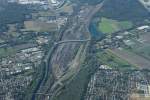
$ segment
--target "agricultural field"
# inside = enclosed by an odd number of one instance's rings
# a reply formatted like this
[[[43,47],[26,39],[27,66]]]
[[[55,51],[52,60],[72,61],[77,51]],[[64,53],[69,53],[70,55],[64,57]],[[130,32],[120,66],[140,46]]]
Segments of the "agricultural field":
[[[135,66],[140,69],[150,68],[150,63],[148,59],[147,61],[147,59],[143,57],[138,55],[135,53],[122,49],[122,50],[117,49],[113,49],[110,51],[119,57],[127,61],[131,64]]]
[[[0,48],[0,58],[3,57],[9,56],[16,53],[17,52],[14,48],[10,47],[6,48]]]
[[[149,36],[150,38],[150,33],[148,32],[140,35],[140,40],[143,40],[144,45],[145,44],[149,44],[150,42],[150,40]]]
[[[105,65],[107,65],[111,67],[111,68],[123,70],[122,69],[124,70],[127,69],[131,69],[136,68],[128,62],[128,61],[123,59],[112,52],[110,51],[112,50],[107,50],[103,52],[97,52],[97,55],[96,55],[100,62],[101,62]]]
[[[141,34],[139,39],[138,39],[141,43],[142,45],[135,48],[137,49],[132,48],[132,51],[139,55],[144,57],[149,60],[150,60],[150,43],[149,45],[150,41],[150,37],[149,39],[150,35],[149,33],[144,33],[146,34]]]
[[[149,46],[145,46],[137,48],[135,51],[138,55],[139,54],[147,59],[150,59],[150,44]]]
[[[53,23],[49,23],[37,21],[26,21],[24,22],[25,28],[25,30],[30,31],[43,32],[47,31],[46,32],[52,31],[56,31],[58,27],[57,24]]]
[[[128,21],[120,21],[109,19],[102,17],[104,18],[101,18],[100,22],[98,24],[98,30],[104,33],[113,33],[121,30],[128,29],[132,27],[132,23]]]

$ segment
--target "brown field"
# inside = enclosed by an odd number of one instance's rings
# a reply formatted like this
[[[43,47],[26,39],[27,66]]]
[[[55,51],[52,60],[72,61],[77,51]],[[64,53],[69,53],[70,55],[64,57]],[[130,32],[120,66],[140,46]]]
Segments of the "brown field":
[[[150,96],[143,96],[139,94],[135,94],[137,93],[133,94],[130,96],[130,100],[150,100]]]
[[[26,21],[24,22],[25,28],[25,30],[34,31],[42,32],[49,31],[47,32],[52,31],[56,31],[58,27],[57,28],[57,24],[53,23],[49,23],[37,21]]]
[[[119,57],[127,61],[131,64],[132,64],[140,69],[150,69],[150,61],[138,55],[137,55],[134,53],[123,50],[115,49],[114,49],[110,50],[110,51]]]
[[[146,33],[148,34],[141,35],[140,38],[140,39],[145,41],[143,42],[149,44],[150,42],[150,34]]]

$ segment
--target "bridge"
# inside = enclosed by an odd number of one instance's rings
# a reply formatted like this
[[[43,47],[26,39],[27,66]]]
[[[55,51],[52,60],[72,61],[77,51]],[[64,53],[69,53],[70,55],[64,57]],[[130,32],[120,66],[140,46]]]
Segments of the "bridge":
[[[87,39],[83,40],[67,40],[55,42],[54,45],[57,45],[65,43],[78,42],[87,42],[92,40],[90,39]]]

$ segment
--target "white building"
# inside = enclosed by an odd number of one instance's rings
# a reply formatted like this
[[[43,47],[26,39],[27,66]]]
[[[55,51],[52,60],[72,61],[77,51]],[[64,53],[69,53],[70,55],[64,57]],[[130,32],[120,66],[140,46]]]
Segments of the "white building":
[[[58,2],[55,0],[51,0],[52,5],[53,4],[56,4]]]
[[[36,0],[18,0],[18,3],[21,4],[46,4],[46,1]]]
[[[50,0],[50,2],[53,6],[57,6],[61,3],[59,1],[55,0]]]
[[[136,29],[141,30],[148,29],[150,27],[147,25],[139,27]]]

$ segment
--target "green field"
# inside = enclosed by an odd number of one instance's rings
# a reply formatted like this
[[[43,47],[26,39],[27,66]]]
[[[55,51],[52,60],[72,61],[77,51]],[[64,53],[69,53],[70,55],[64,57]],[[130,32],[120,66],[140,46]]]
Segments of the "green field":
[[[10,47],[6,48],[0,48],[0,58],[3,57],[4,57],[8,56],[17,52],[14,48]]]
[[[136,49],[133,49],[133,52],[135,52],[140,55],[148,59],[150,59],[150,45],[146,46],[140,47]]]
[[[111,67],[112,68],[116,68],[120,70],[124,70],[128,69],[126,70],[134,68],[134,66],[130,64],[125,60],[122,59],[114,54],[109,50],[104,51],[106,52],[99,52],[97,53],[97,57],[101,63],[104,63],[102,64],[107,65]]]
[[[124,21],[118,22],[120,21],[105,18],[101,18],[100,22],[98,24],[98,30],[104,33],[111,33],[126,29],[128,29],[132,27],[132,23],[128,21]]]

